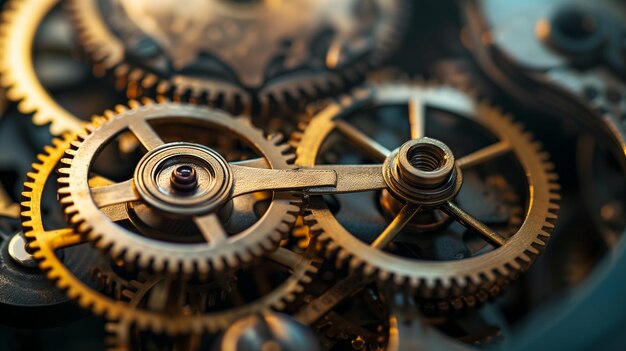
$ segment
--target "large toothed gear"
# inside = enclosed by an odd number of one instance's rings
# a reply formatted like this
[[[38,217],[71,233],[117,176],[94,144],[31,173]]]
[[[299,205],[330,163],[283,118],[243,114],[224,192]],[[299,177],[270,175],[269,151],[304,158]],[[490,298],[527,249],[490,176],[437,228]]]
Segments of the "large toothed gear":
[[[33,45],[37,31],[46,16],[59,4],[59,0],[27,0],[21,1],[15,0],[6,2],[2,15],[3,20],[0,26],[0,83],[6,90],[6,95],[9,100],[18,102],[17,107],[21,113],[33,115],[33,122],[37,125],[49,125],[51,133],[58,136],[65,132],[78,130],[83,123],[80,119],[65,109],[50,96],[37,77],[32,57]]]
[[[358,177],[359,184],[354,186],[354,194],[368,191],[372,195],[353,202],[374,210],[365,212],[347,228],[341,213],[350,203],[317,196],[312,191],[307,206],[310,213],[306,219],[314,236],[329,257],[335,257],[339,265],[346,264],[351,270],[417,293],[422,299],[460,297],[467,299],[461,304],[472,305],[477,304],[477,296],[515,278],[528,268],[546,245],[555,222],[559,187],[548,156],[521,126],[495,108],[455,89],[413,82],[391,83],[379,82],[369,88],[359,89],[351,95],[330,102],[310,117],[302,134],[294,137],[298,145],[296,165],[310,167],[331,163],[373,162],[374,164],[342,165],[362,173],[369,168],[368,175]],[[481,203],[484,191],[462,199],[471,178],[501,166],[500,162],[507,162],[502,169],[519,178],[524,210],[521,222],[512,230],[496,231],[486,225],[488,216],[473,214],[474,210],[468,211]],[[368,132],[380,134],[380,141],[362,131],[368,124],[355,124],[362,115],[388,122],[399,116],[407,122],[402,129],[410,140],[401,141],[402,145],[389,145],[389,131],[379,125]],[[417,246],[417,250],[401,251],[407,243],[437,240],[442,234],[453,239],[459,235],[477,249],[468,253],[441,255],[451,245]],[[331,146],[337,140],[343,140],[363,153],[344,162]],[[441,122],[436,139],[428,137],[433,130],[433,121]],[[465,146],[471,146],[456,160],[451,148],[458,152]],[[455,234],[452,229],[459,227],[464,232]],[[369,200],[374,206],[364,206]],[[478,139],[483,144],[473,144]]]
[[[68,4],[84,46],[99,66],[113,71],[132,96],[145,91],[182,96],[196,100],[213,102],[229,110],[249,109],[253,104],[259,103],[262,111],[285,107],[284,102],[316,98],[360,79],[369,67],[380,65],[398,43],[407,20],[407,0],[349,0],[229,1],[217,0],[188,2],[182,8],[177,1],[120,1],[73,0]]]
[[[246,228],[228,229],[223,222],[238,215],[238,198],[274,190],[271,182],[264,181],[264,177],[272,179],[272,171],[293,169],[292,156],[279,135],[266,137],[244,117],[235,118],[224,112],[204,107],[168,102],[157,103],[147,102],[145,104],[133,103],[130,109],[119,107],[116,112],[106,112],[101,120],[87,127],[89,133],[78,137],[62,161],[66,166],[59,169],[60,199],[73,226],[93,242],[95,246],[128,263],[166,273],[204,273],[236,267],[276,248],[280,240],[288,234],[299,212],[300,198],[287,191],[273,193],[266,211],[258,216],[257,220]],[[102,186],[94,186],[91,168],[96,161],[99,151],[120,134],[129,130],[148,152],[138,161],[131,179],[116,183],[109,182]],[[221,154],[205,145],[195,143],[194,134],[200,136],[204,133],[226,134],[251,149],[257,158],[241,162],[228,162]],[[129,220],[133,225],[132,231],[116,221]]]
[[[22,206],[22,224],[25,230],[25,236],[30,242],[29,247],[39,266],[56,285],[70,298],[83,308],[87,309],[110,320],[136,326],[140,330],[149,330],[156,333],[166,333],[171,335],[213,333],[223,330],[235,320],[244,316],[272,309],[281,310],[304,290],[303,285],[310,283],[317,270],[314,258],[282,247],[271,253],[262,260],[273,262],[290,274],[269,293],[254,301],[231,309],[190,315],[184,311],[177,313],[167,313],[141,308],[123,298],[119,300],[115,298],[119,289],[114,289],[109,296],[106,290],[100,291],[86,283],[87,278],[76,274],[71,267],[67,266],[59,253],[61,249],[70,248],[93,251],[88,253],[90,258],[98,255],[96,249],[90,246],[76,246],[88,242],[87,238],[70,227],[46,231],[41,204],[47,186],[51,186],[49,180],[54,177],[63,157],[75,138],[73,135],[67,135],[62,139],[54,139],[52,146],[46,147],[45,154],[38,155],[38,162],[33,165],[33,171],[28,173],[29,181],[25,183]],[[142,274],[138,280],[128,282],[128,287],[124,291],[134,287],[135,295],[141,288],[149,289],[149,283],[168,278],[156,275],[146,279]],[[102,179],[95,179],[92,183],[99,183]]]

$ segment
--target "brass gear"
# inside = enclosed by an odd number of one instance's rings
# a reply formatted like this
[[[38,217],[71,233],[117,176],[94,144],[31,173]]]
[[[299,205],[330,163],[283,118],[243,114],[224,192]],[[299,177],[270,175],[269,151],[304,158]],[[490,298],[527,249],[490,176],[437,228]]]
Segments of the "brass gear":
[[[294,300],[297,294],[303,290],[303,284],[309,283],[317,269],[312,258],[288,250],[286,254],[281,248],[268,256],[274,261],[284,266],[292,272],[288,279],[273,291],[254,304],[238,310],[218,312],[206,315],[169,315],[136,308],[124,301],[115,299],[101,292],[95,290],[78,277],[61,261],[57,250],[86,242],[86,238],[68,227],[56,230],[46,230],[43,220],[41,203],[46,183],[53,175],[70,144],[75,139],[75,135],[66,134],[63,139],[53,139],[52,146],[45,147],[45,153],[38,156],[38,163],[33,163],[33,171],[28,173],[29,181],[25,183],[22,206],[22,223],[31,250],[40,267],[56,285],[81,306],[97,315],[104,315],[108,320],[121,321],[128,321],[143,330],[148,329],[157,333],[165,332],[172,335],[207,332],[214,332],[224,329],[229,322],[245,314],[252,313],[262,308],[282,309],[288,303]]]
[[[194,100],[215,102],[221,107],[238,112],[250,109],[253,104],[259,103],[263,112],[270,107],[283,108],[282,102],[314,98],[356,81],[371,67],[380,65],[398,43],[403,28],[407,21],[407,0],[350,0],[339,2],[331,0],[265,1],[195,1],[182,8],[174,1],[150,2],[146,1],[124,2],[116,1],[74,0],[67,3],[84,46],[97,63],[97,70],[111,70],[129,92],[129,98],[145,89],[152,93],[185,96]]]
[[[294,223],[299,212],[300,198],[288,192],[275,192],[267,211],[251,226],[231,235],[225,231],[219,215],[235,196],[261,191],[271,191],[266,184],[258,184],[251,173],[260,169],[283,170],[292,169],[289,146],[281,144],[282,137],[276,135],[267,138],[244,117],[235,118],[223,112],[206,107],[166,102],[154,103],[147,100],[144,104],[132,103],[130,110],[119,106],[116,112],[107,111],[103,119],[88,127],[89,135],[79,135],[62,161],[66,166],[59,169],[60,200],[74,227],[102,250],[108,252],[116,259],[160,272],[193,274],[224,270],[228,267],[235,267],[276,248],[280,240],[286,236]],[[197,128],[209,127],[230,135],[250,146],[260,158],[253,160],[260,168],[236,166],[227,162],[220,154],[202,145],[183,142],[164,142],[148,122],[162,125],[174,121]],[[100,149],[125,130],[131,130],[148,151],[138,163],[133,176],[130,180],[95,189],[89,182],[89,173]],[[183,221],[181,225],[196,227],[204,240],[192,242],[172,242],[137,234],[113,221],[102,208],[129,204],[125,211],[137,215],[143,206],[150,212]],[[181,186],[171,175],[182,167],[192,167],[196,180],[190,192],[175,186]],[[248,180],[248,186],[239,186]]]
[[[60,0],[11,0],[4,5],[3,20],[0,26],[0,85],[6,89],[6,95],[9,100],[16,102],[19,111],[24,114],[33,114],[33,122],[37,125],[43,125],[50,124],[50,132],[54,135],[58,136],[67,131],[77,131],[83,123],[80,119],[62,107],[50,95],[38,80],[33,64],[32,53],[33,45],[36,33],[45,17],[53,8],[59,4]]]
[[[424,209],[439,208],[462,224],[478,233],[496,249],[479,255],[454,261],[430,261],[401,257],[371,246],[358,238],[341,224],[320,196],[310,196],[307,207],[310,213],[306,218],[313,234],[322,245],[328,256],[335,256],[339,264],[347,264],[352,271],[376,278],[383,283],[389,281],[399,288],[406,288],[424,298],[444,298],[473,294],[500,281],[515,278],[517,274],[529,268],[547,242],[556,217],[559,186],[547,156],[522,128],[496,109],[483,102],[476,102],[469,96],[451,88],[435,86],[412,82],[387,83],[377,82],[374,86],[357,90],[351,95],[332,101],[311,118],[303,133],[293,138],[298,141],[296,165],[303,167],[316,166],[326,138],[335,130],[355,143],[375,159],[386,162],[381,167],[384,172],[391,172],[392,180],[381,182],[374,176],[370,182],[379,182],[371,190],[393,191],[394,197],[405,203],[404,208],[373,244],[384,248],[410,222],[414,215]],[[455,169],[458,173],[455,182],[460,184],[461,170],[506,153],[511,153],[525,172],[525,180],[530,190],[524,220],[517,232],[509,238],[503,237],[488,228],[452,202],[456,193],[450,191]],[[500,141],[454,162],[442,180],[441,173],[455,157],[436,141],[424,137],[424,109],[428,106],[448,111],[478,123]],[[375,107],[389,105],[408,106],[412,140],[393,152],[384,147],[346,122],[343,117]],[[448,186],[438,193],[430,187],[425,188],[433,194],[425,198],[411,192],[415,182],[406,186],[407,181],[395,176],[393,172],[416,174],[427,180],[438,179],[436,190]],[[401,153],[409,144],[414,148],[429,146],[427,154]],[[396,154],[402,155],[418,164],[406,166],[402,158]]]

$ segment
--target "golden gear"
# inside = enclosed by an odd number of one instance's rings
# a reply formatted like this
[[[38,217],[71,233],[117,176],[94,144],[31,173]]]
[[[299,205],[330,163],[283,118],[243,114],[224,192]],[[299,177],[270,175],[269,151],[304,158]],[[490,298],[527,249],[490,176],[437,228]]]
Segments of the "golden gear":
[[[124,261],[145,268],[150,267],[159,272],[184,273],[219,271],[245,263],[277,247],[280,240],[288,234],[299,212],[299,198],[287,192],[275,192],[267,210],[253,225],[236,233],[227,233],[220,218],[229,207],[228,202],[241,195],[274,190],[266,184],[256,182],[259,169],[284,170],[293,168],[287,144],[282,146],[280,135],[267,138],[245,118],[234,118],[223,112],[204,107],[165,102],[156,104],[147,101],[146,105],[134,104],[130,110],[119,108],[117,112],[106,112],[103,125],[88,127],[90,134],[81,136],[67,152],[68,158],[61,160],[68,166],[58,169],[61,174],[59,195],[72,224],[99,248]],[[131,180],[97,188],[90,185],[88,180],[91,165],[95,162],[98,151],[125,129],[131,131],[149,152],[139,162]],[[163,125],[175,121],[189,126],[215,128],[252,147],[260,158],[243,162],[237,165],[229,163],[214,150],[199,144],[184,142],[164,142],[148,122]],[[120,207],[134,223],[142,221],[143,214],[154,219],[154,214],[166,215],[168,223],[161,222],[153,228],[175,224],[182,235],[199,231],[199,239],[192,242],[175,242],[137,234],[115,223],[119,218],[112,218],[102,209]],[[194,181],[187,183],[179,171],[193,173]],[[141,226],[135,225],[141,233]]]
[[[14,0],[6,2],[3,13],[3,21],[0,25],[0,83],[6,90],[6,95],[9,100],[18,102],[18,110],[24,114],[33,114],[33,122],[37,125],[43,125],[50,124],[50,132],[54,135],[60,135],[64,132],[79,130],[83,122],[58,104],[48,93],[37,78],[31,55],[36,33],[46,15],[58,4],[59,0]]]
[[[155,89],[157,94],[186,95],[195,100],[205,99],[229,110],[249,109],[257,98],[265,111],[272,103],[274,108],[285,108],[284,101],[312,98],[334,90],[361,77],[369,67],[380,65],[392,50],[407,20],[407,3],[403,0],[350,0],[339,3],[332,0],[264,1],[247,2],[233,1],[193,1],[182,9],[176,1],[162,1],[157,4],[149,1],[122,2],[114,0],[100,2],[93,0],[71,0],[69,5],[85,48],[102,69],[112,70],[129,92],[130,98],[144,90]],[[170,15],[174,12],[178,13],[174,20]]]
[[[523,129],[486,103],[476,103],[468,96],[450,88],[398,83],[387,83],[356,91],[353,95],[330,103],[312,118],[299,139],[296,165],[309,168],[317,164],[323,151],[323,144],[331,134],[345,137],[380,162],[384,161],[384,165],[368,166],[382,168],[384,183],[372,173],[369,187],[363,186],[365,190],[382,190],[391,200],[403,203],[392,222],[370,245],[362,241],[340,223],[321,197],[310,196],[307,207],[311,214],[306,219],[328,255],[337,259],[339,264],[347,263],[351,271],[363,273],[367,277],[375,276],[380,282],[392,281],[397,286],[416,291],[423,298],[442,298],[472,294],[503,279],[514,279],[518,273],[528,269],[549,238],[558,207],[554,202],[559,199],[556,175],[550,172],[552,166],[548,161],[548,157]],[[511,153],[524,171],[529,188],[529,198],[524,220],[517,232],[509,237],[502,237],[455,204],[454,199],[462,181],[462,171],[496,157]],[[480,236],[494,248],[477,256],[453,261],[429,261],[399,256],[383,250],[411,221],[416,214],[431,209],[440,210]],[[426,107],[449,111],[479,124],[500,141],[456,160],[445,144],[424,136]],[[373,106],[408,105],[411,140],[395,151],[389,150],[342,119],[355,111],[363,111]],[[413,192],[416,187],[423,187],[423,191]]]
[[[45,185],[56,169],[75,136],[68,134],[62,139],[54,139],[52,145],[45,148],[45,153],[38,156],[39,163],[33,163],[33,171],[28,173],[29,181],[25,183],[25,190],[23,194],[22,210],[23,226],[26,232],[25,236],[31,241],[29,246],[41,269],[47,272],[48,277],[62,290],[82,307],[90,310],[95,314],[105,316],[108,320],[127,321],[143,330],[148,329],[157,333],[165,332],[172,335],[207,332],[214,332],[224,329],[233,320],[245,315],[271,308],[282,309],[303,290],[303,286],[312,280],[311,276],[317,271],[313,259],[285,249],[280,249],[269,256],[271,260],[288,269],[291,275],[278,287],[252,304],[235,309],[200,315],[166,314],[136,308],[126,302],[118,300],[95,290],[74,275],[70,269],[64,265],[58,255],[57,250],[86,242],[85,238],[69,227],[56,230],[46,230],[43,222],[41,203]]]

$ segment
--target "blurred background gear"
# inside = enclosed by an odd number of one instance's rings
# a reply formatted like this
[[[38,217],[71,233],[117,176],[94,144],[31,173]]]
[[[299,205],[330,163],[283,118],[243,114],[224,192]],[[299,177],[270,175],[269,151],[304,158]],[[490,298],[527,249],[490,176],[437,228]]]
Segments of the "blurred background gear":
[[[346,85],[358,82],[367,69],[381,64],[397,45],[407,20],[409,2],[402,0],[350,0],[339,2],[326,0],[270,1],[191,1],[181,8],[176,1],[149,2],[99,1],[70,1],[69,6],[86,51],[90,53],[98,65],[97,69],[113,70],[121,86],[126,87],[130,98],[145,94],[172,94],[198,101],[206,101],[236,112],[250,111],[253,106],[263,112],[282,110],[289,106],[301,106],[306,101],[338,91]]]

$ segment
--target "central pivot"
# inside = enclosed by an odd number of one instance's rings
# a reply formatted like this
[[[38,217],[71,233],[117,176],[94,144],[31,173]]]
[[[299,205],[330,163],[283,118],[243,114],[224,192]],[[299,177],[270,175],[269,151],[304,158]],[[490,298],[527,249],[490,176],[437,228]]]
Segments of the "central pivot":
[[[171,184],[172,188],[182,192],[189,192],[193,190],[198,186],[197,175],[195,169],[191,166],[187,165],[183,165],[178,167],[173,170],[170,179]]]
[[[411,203],[428,206],[436,206],[453,198],[460,188],[462,180],[460,171],[455,165],[455,158],[448,146],[438,140],[426,137],[411,140],[402,145],[399,149],[393,151],[386,160],[383,169],[383,175],[389,187],[389,192],[395,197]]]
[[[147,153],[142,159],[135,170],[134,179],[137,191],[146,204],[153,208],[169,214],[184,216],[198,215],[213,211],[224,205],[228,200],[233,187],[233,177],[230,165],[219,153],[203,145],[188,143],[177,142],[163,145]]]

